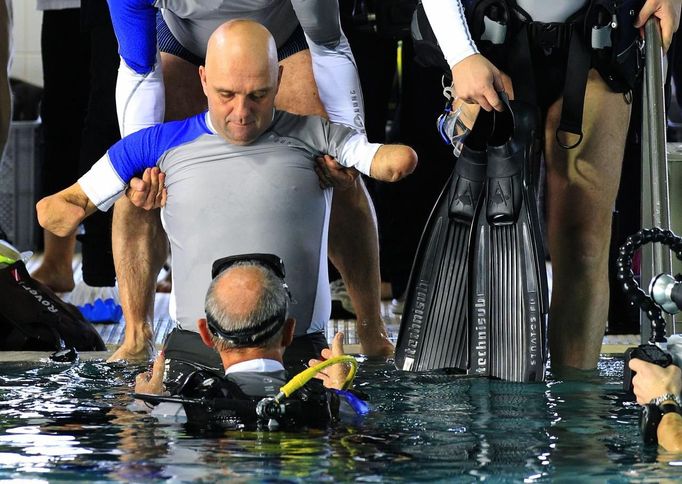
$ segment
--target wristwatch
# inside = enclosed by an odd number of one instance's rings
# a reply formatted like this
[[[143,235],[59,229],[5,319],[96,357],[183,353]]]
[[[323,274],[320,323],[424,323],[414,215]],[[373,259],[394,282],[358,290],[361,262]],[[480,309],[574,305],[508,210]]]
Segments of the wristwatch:
[[[648,404],[644,405],[640,417],[640,429],[645,443],[653,444],[657,442],[657,430],[663,415],[672,412],[682,414],[682,407],[679,396],[668,393],[654,399]],[[675,402],[673,403],[663,403],[665,402]]]
[[[670,401],[674,402],[674,404],[678,409],[682,408],[682,402],[679,396],[671,393],[667,393],[651,400],[650,403],[660,407],[663,402]],[[672,405],[671,403],[667,405]]]

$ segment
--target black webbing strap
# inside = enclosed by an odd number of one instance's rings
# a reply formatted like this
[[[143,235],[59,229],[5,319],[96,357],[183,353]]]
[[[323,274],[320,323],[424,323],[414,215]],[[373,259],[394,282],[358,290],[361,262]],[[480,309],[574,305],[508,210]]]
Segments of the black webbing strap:
[[[584,103],[588,74],[591,64],[591,53],[585,45],[580,33],[573,29],[570,40],[567,63],[566,76],[564,83],[562,112],[559,126],[556,132],[557,143],[564,149],[571,149],[579,145],[583,138],[582,124]],[[572,145],[566,145],[559,138],[559,132],[571,133],[579,136],[578,140]]]
[[[506,49],[507,59],[502,60],[507,66],[507,73],[514,81],[514,98],[531,104],[537,107],[537,94],[530,45],[528,30],[525,25],[511,39],[510,48]]]

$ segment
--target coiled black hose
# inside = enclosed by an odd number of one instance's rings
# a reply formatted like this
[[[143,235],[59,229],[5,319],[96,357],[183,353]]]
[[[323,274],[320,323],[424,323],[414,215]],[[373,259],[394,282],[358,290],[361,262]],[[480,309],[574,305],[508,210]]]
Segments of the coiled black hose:
[[[662,314],[662,310],[653,300],[650,295],[641,289],[634,276],[632,269],[632,257],[639,248],[650,243],[660,243],[667,246],[675,255],[677,259],[682,261],[682,239],[669,230],[654,227],[650,229],[643,229],[627,238],[624,244],[620,247],[617,262],[617,279],[632,305],[637,305],[646,315],[651,322],[652,332],[649,340],[651,344],[666,342],[665,333],[666,322]]]

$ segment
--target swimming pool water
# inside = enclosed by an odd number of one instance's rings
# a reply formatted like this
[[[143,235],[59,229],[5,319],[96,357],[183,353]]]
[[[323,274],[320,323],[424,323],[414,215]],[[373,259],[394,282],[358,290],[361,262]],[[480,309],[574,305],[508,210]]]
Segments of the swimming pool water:
[[[296,433],[268,432],[230,432],[219,435],[200,435],[179,424],[163,424],[146,415],[126,410],[134,374],[143,368],[114,367],[101,362],[57,363],[0,363],[0,480],[111,482],[257,481],[312,482],[360,481],[365,482],[425,481],[448,482],[551,482],[641,482],[680,481],[682,457],[642,445],[637,424],[637,405],[627,401],[621,387],[622,359],[602,358],[597,373],[578,382],[565,382],[551,377],[545,384],[516,384],[436,373],[408,374],[395,370],[389,362],[362,361],[356,383],[371,395],[375,411],[358,427]]]

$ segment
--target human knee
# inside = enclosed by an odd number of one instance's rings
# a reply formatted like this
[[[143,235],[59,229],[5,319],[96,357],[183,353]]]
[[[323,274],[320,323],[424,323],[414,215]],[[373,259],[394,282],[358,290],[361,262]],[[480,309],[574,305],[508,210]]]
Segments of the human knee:
[[[582,271],[589,270],[602,270],[601,266],[608,255],[608,249],[610,241],[610,224],[605,227],[596,226],[593,224],[576,221],[569,222],[567,221],[554,231],[555,245],[563,248],[562,253],[570,255],[571,266],[576,270]]]

